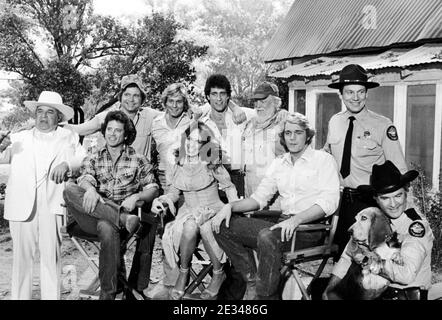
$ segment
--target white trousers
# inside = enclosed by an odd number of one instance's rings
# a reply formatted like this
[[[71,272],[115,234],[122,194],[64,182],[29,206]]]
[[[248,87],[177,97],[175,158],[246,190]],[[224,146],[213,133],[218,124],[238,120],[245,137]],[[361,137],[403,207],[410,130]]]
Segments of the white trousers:
[[[36,203],[30,218],[24,222],[10,221],[10,230],[13,243],[13,259],[11,293],[11,300],[30,300],[32,296],[34,258],[36,257],[37,245],[40,253],[40,273],[41,295],[42,300],[60,300],[61,264],[61,241],[60,228],[62,221],[62,216],[58,216],[50,213],[45,199],[46,199],[44,187],[40,187],[37,191]]]

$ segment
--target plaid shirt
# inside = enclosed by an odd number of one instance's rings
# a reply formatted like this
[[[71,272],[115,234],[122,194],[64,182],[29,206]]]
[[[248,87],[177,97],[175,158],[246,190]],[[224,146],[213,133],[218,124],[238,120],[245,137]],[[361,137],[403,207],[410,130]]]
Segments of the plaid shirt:
[[[136,153],[132,147],[126,146],[121,153],[114,166],[112,162],[111,156],[106,147],[103,148],[91,156],[87,156],[83,161],[81,167],[81,175],[78,179],[78,184],[87,181],[95,187],[100,195],[117,203],[121,203],[125,199],[134,193],[154,187],[158,187],[153,174],[152,166],[145,156]]]

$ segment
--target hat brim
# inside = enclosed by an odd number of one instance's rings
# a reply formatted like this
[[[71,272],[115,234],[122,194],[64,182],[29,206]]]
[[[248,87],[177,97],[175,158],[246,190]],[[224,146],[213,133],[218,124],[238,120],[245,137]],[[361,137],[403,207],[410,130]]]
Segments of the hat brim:
[[[347,82],[342,82],[332,83],[327,86],[330,88],[337,89],[341,89],[343,86],[348,85],[354,85],[354,84],[366,86],[365,87],[368,89],[374,88],[380,86],[380,84],[376,82],[370,82],[354,81],[351,81]]]
[[[251,99],[254,100],[262,100],[267,98],[270,94],[261,94],[260,93],[252,95]]]
[[[419,174],[418,171],[414,170],[410,170],[401,176],[398,183],[395,185],[389,186],[379,189],[374,188],[372,185],[361,185],[357,187],[357,190],[361,192],[362,193],[383,194],[394,192],[403,187],[408,183],[411,182],[417,178]]]
[[[121,100],[122,94],[126,89],[129,85],[134,84],[137,86],[141,93],[142,97],[142,103],[144,103],[147,97],[146,92],[141,88],[139,84],[135,82],[131,82],[126,85],[127,86],[121,87],[120,93],[119,91],[118,98],[120,102]]]
[[[42,102],[34,101],[24,101],[24,105],[33,113],[35,113],[37,107],[40,106],[47,106],[52,107],[56,109],[62,113],[63,117],[64,118],[60,121],[62,122],[67,121],[73,118],[74,116],[74,109],[69,106],[62,104],[58,104]]]

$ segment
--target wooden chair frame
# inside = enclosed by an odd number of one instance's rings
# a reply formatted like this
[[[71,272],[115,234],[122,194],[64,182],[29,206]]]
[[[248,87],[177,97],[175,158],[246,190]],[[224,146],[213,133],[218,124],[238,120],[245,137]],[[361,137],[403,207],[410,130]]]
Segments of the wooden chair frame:
[[[283,253],[283,267],[281,270],[281,274],[285,277],[293,276],[301,292],[303,300],[311,300],[311,284],[320,277],[329,259],[337,254],[338,250],[338,246],[333,242],[339,218],[340,203],[339,201],[339,206],[333,215],[316,223],[300,225],[295,231],[292,239],[291,250]],[[296,250],[295,251],[296,239],[296,235],[298,232],[321,231],[322,229],[326,234],[323,244],[312,247]],[[306,262],[316,261],[317,260],[322,260],[314,275],[312,280],[306,288],[300,277],[298,264]]]

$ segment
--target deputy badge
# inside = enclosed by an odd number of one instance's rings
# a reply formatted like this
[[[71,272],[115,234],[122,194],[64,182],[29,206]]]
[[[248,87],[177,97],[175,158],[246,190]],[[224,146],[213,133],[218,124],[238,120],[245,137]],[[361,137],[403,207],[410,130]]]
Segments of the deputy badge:
[[[387,136],[390,140],[394,141],[396,141],[398,140],[398,136],[397,131],[395,127],[395,126],[392,125],[388,127],[387,132]]]
[[[425,233],[425,229],[424,225],[420,222],[418,221],[414,221],[409,227],[409,234],[412,236],[421,238],[424,237]]]

